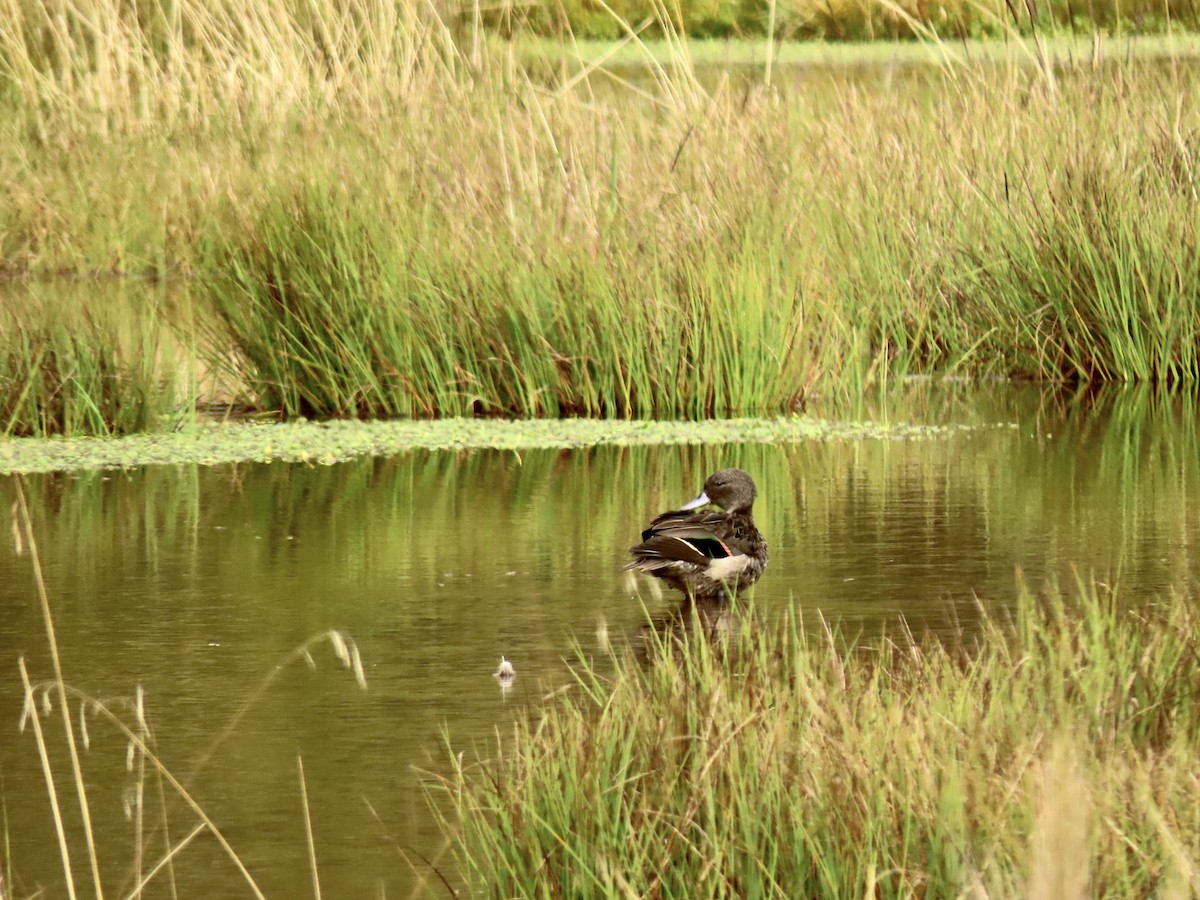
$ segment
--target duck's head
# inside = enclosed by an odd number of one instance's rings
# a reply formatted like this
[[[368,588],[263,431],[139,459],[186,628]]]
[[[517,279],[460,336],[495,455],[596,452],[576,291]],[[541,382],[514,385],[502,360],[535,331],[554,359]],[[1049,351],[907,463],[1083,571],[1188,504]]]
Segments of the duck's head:
[[[749,511],[752,506],[757,493],[756,486],[748,474],[739,468],[726,468],[713,473],[706,479],[703,490],[697,498],[684,505],[681,509],[690,510],[709,504],[717,505],[728,512]]]

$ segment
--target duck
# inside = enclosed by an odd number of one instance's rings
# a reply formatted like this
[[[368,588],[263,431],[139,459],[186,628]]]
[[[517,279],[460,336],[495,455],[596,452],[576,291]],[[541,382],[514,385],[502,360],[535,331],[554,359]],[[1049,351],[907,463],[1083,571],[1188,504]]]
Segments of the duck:
[[[751,477],[740,468],[725,468],[708,475],[700,495],[680,508],[658,515],[641,534],[642,541],[629,549],[633,559],[623,569],[640,571],[662,580],[691,599],[711,600],[729,597],[760,579],[768,561],[767,542],[755,525],[752,512],[757,489]]]

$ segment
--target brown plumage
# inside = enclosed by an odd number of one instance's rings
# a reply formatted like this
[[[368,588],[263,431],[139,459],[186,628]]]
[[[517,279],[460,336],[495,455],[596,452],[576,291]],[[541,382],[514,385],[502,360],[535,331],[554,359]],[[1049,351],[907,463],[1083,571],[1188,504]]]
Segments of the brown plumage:
[[[700,495],[680,509],[664,513],[653,520],[642,534],[642,542],[629,549],[635,559],[623,568],[641,571],[663,580],[689,597],[707,599],[722,598],[756,581],[761,575],[768,561],[767,543],[755,526],[751,509],[757,492],[751,477],[739,468],[726,468],[709,476]],[[710,503],[721,510],[700,509]]]

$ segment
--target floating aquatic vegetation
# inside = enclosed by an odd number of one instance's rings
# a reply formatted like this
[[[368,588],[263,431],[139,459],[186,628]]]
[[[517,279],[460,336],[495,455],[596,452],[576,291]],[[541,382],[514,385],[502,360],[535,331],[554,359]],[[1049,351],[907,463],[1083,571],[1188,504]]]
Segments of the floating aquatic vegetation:
[[[429,421],[344,421],[267,424],[233,423],[200,425],[186,432],[106,438],[15,439],[0,442],[0,474],[180,464],[212,465],[239,462],[332,464],[359,456],[384,455],[411,449],[441,450],[575,448],[599,445],[774,443],[816,440],[914,440],[942,438],[978,427],[967,425],[931,425],[837,422],[795,417],[774,419],[740,419],[687,422],[624,421],[579,419],[551,420],[452,419]]]

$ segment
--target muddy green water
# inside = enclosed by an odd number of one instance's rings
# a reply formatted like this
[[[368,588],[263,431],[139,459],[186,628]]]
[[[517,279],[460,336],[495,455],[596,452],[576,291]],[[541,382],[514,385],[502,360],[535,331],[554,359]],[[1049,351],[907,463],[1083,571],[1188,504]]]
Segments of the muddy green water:
[[[609,447],[524,452],[423,450],[326,466],[277,463],[25,476],[68,682],[116,707],[142,686],[159,753],[176,774],[186,777],[240,707],[294,648],[324,629],[341,628],[361,649],[369,688],[361,690],[325,644],[284,668],[190,784],[269,897],[312,896],[296,761],[304,761],[322,888],[326,897],[405,897],[415,885],[411,861],[436,857],[443,844],[423,793],[421,772],[445,767],[445,734],[456,750],[474,753],[521,710],[564,682],[573,645],[602,656],[602,633],[615,646],[637,637],[646,615],[617,570],[646,518],[694,496],[707,470],[738,463],[760,482],[759,522],[771,542],[772,561],[755,600],[768,613],[795,599],[810,618],[820,613],[849,630],[877,631],[904,616],[916,632],[973,626],[979,608],[1010,605],[1018,568],[1034,585],[1083,570],[1118,583],[1129,604],[1193,584],[1200,529],[1200,463],[1195,404],[1136,393],[1090,401],[1001,387],[925,400],[891,414],[914,421],[999,425],[916,440],[844,439],[746,445]],[[18,731],[22,700],[17,661],[23,655],[34,679],[49,678],[51,668],[30,565],[7,537],[0,544],[0,767],[9,896],[65,896],[62,871],[33,734]],[[126,769],[126,741],[94,718],[84,762],[107,894],[130,884],[137,818],[127,816],[137,777]],[[249,896],[212,838],[201,836],[178,857],[175,872],[184,897]],[[59,717],[44,718],[63,804],[74,809]],[[68,816],[78,885],[91,885],[75,812]],[[149,835],[159,802],[151,792],[146,802],[148,859],[161,855],[162,834]],[[503,653],[519,674],[506,693],[491,676]],[[172,801],[169,833],[178,841],[195,820]],[[671,605],[643,590],[641,600],[657,616]],[[12,478],[0,480],[5,511],[16,494]],[[160,879],[146,896],[171,896]]]

